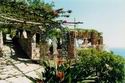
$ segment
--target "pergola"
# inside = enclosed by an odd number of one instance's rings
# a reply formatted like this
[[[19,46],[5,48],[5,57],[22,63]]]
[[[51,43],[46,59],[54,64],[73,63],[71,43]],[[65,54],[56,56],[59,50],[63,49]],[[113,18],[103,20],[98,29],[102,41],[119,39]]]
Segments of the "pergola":
[[[30,5],[30,6],[22,2],[14,2],[12,1],[8,2],[4,2],[4,1],[0,3],[0,28],[3,29],[7,28],[11,30],[11,29],[15,29],[19,32],[16,32],[16,36],[18,36],[18,33],[22,34],[23,32],[24,31],[25,31],[28,37],[27,39],[21,39],[22,37],[20,39],[25,41],[21,41],[20,44],[21,42],[26,43],[27,47],[25,48],[24,46],[24,51],[25,49],[28,53],[27,54],[31,55],[30,57],[34,59],[34,57],[32,57],[32,54],[34,53],[30,52],[36,50],[32,47],[33,43],[32,41],[34,37],[34,34],[39,33],[40,37],[40,53],[39,57],[44,56],[46,53],[43,51],[41,51],[45,49],[44,48],[47,48],[45,44],[42,43],[45,43],[46,41],[47,36],[48,32],[56,28],[60,28],[58,29],[63,30],[62,26],[61,26],[60,22],[56,21],[55,18],[58,17],[59,12],[58,15],[56,11],[57,10],[53,10],[52,6],[48,4],[42,3],[36,6],[32,5]],[[45,45],[45,47],[43,46]],[[33,56],[35,56],[34,54]],[[2,32],[1,33],[2,35]],[[2,45],[2,42],[1,43]],[[22,45],[23,47],[23,44]],[[29,50],[30,48],[30,51]]]
[[[92,47],[96,47],[104,45],[103,44],[103,39],[102,35],[98,32],[94,30],[82,30],[82,31],[77,29],[75,30],[71,30],[67,31],[66,28],[62,27],[61,25],[62,23],[56,19],[63,10],[62,9],[54,10],[53,10],[52,6],[44,3],[40,4],[35,5],[37,6],[31,5],[30,6],[21,2],[15,2],[12,1],[5,3],[6,2],[0,3],[0,28],[4,28],[15,29],[17,30],[16,35],[16,36],[19,40],[18,41],[21,45],[22,47],[30,57],[32,59],[37,60],[41,58],[42,57],[43,59],[46,54],[47,56],[48,47],[46,41],[47,37],[48,39],[48,34],[55,29],[60,29],[61,31],[61,40],[58,41],[58,43],[60,44],[59,42],[62,42],[61,45],[61,55],[68,56],[71,58],[75,57],[76,50],[75,43],[75,39],[79,39],[79,38],[84,40],[84,46],[86,47],[89,41],[90,42],[91,42]],[[37,48],[37,44],[33,41],[37,41],[37,39],[39,39],[40,43],[39,44],[39,48]],[[57,45],[53,47],[54,51],[56,51]],[[53,45],[55,45],[55,41],[56,43],[55,39]],[[40,38],[38,38],[36,37],[40,36]],[[1,38],[2,40],[2,37]],[[2,45],[2,42],[1,43]]]

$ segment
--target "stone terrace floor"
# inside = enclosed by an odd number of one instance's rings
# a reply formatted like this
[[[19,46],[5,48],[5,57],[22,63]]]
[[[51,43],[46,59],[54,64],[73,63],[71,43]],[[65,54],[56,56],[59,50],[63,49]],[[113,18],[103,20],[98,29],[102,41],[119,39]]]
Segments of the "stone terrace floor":
[[[4,55],[1,57],[0,58],[0,83],[31,83],[33,82],[26,77],[29,76],[33,78],[39,78],[41,74],[40,73],[44,70],[43,67],[38,64],[35,63],[31,60],[27,58],[21,58],[16,56],[20,55],[22,54],[16,53],[15,53],[13,48],[10,48],[10,46],[4,46],[3,51]],[[23,53],[22,57],[24,55]]]

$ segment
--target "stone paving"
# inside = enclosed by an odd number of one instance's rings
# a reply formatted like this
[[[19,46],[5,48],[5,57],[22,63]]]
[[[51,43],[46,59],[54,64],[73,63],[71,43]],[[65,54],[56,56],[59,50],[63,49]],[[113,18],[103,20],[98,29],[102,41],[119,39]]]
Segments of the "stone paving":
[[[0,83],[31,83],[33,82],[26,77],[27,76],[29,76],[33,78],[37,78],[41,77],[38,75],[42,75],[40,73],[44,70],[43,67],[38,64],[35,63],[34,64],[32,60],[28,59],[20,58],[16,57],[13,49],[8,46],[4,46],[3,53],[4,51],[4,55],[1,57],[0,58]],[[17,58],[14,58],[15,57]]]

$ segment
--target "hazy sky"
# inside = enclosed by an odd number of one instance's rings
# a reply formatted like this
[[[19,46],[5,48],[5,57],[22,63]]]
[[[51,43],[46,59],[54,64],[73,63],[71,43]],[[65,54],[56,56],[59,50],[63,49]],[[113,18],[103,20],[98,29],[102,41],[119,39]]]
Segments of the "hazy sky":
[[[101,32],[103,32],[104,39],[104,43],[105,43],[107,47],[124,47],[125,49],[125,0],[43,0],[47,2],[54,1],[55,3],[55,7],[58,8],[71,9],[73,11],[70,18],[66,20],[68,20],[73,21],[74,17],[75,17],[77,21],[82,21],[85,23],[80,26],[80,27],[89,29],[92,28],[97,30]]]

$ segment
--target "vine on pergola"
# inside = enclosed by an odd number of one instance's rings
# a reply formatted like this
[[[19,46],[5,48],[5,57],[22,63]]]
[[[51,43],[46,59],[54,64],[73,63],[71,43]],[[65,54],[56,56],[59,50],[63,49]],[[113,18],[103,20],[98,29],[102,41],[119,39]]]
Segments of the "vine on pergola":
[[[16,29],[19,28],[19,29],[28,30],[32,32],[35,31],[41,30],[40,35],[41,33],[41,42],[44,43],[47,38],[52,35],[52,37],[53,36],[53,32],[55,32],[54,34],[58,34],[58,31],[54,30],[56,29],[60,29],[59,34],[63,36],[61,36],[63,40],[62,41],[62,50],[65,51],[67,50],[67,33],[66,28],[62,27],[61,25],[63,21],[59,21],[55,19],[57,18],[63,14],[64,16],[65,12],[62,8],[55,10],[54,11],[53,4],[44,3],[43,1],[39,0],[0,0],[0,26],[3,28],[8,28],[8,27]],[[71,13],[71,11],[68,11],[68,13]],[[65,16],[68,17],[68,15]],[[47,35],[50,34],[52,34],[51,35]],[[7,26],[4,26],[5,25]]]
[[[54,28],[60,28],[62,31],[62,27],[60,22],[54,19],[58,17],[59,17],[60,14],[62,10],[63,9],[59,10],[61,9],[55,10],[53,8],[53,4],[44,3],[43,1],[39,0],[27,0],[23,1],[15,0],[1,0],[0,3],[0,17],[1,25],[15,26],[14,28],[20,28],[27,29],[31,31],[34,31],[34,28],[37,29],[41,27],[42,27],[41,31],[44,28],[45,33],[43,34],[47,34],[46,33]],[[29,3],[28,3],[24,1],[29,1]],[[1,26],[3,27],[5,26]]]
[[[17,20],[32,21],[39,22],[41,23],[50,21],[56,17],[58,16],[56,15],[54,9],[53,11],[52,5],[44,3],[45,2],[41,2],[38,4],[31,4],[29,5],[23,2],[17,2],[11,1],[7,0],[9,1],[4,2],[6,1],[1,2],[0,5],[0,10],[1,16],[4,16],[12,18],[16,18]]]

